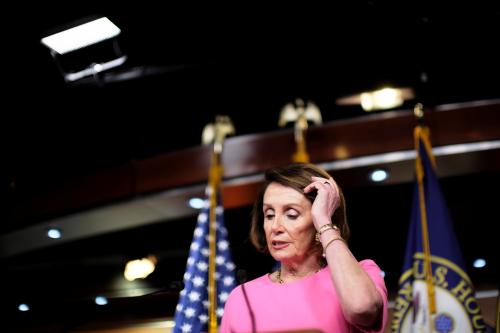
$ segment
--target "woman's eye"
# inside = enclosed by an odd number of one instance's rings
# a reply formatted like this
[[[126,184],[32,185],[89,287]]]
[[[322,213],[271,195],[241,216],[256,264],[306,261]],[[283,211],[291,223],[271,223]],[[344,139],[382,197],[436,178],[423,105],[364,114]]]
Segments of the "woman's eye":
[[[286,213],[286,217],[291,220],[295,220],[299,217],[300,213],[293,209],[288,209]]]
[[[272,220],[274,217],[274,215],[272,214],[266,214],[265,217],[266,220]]]

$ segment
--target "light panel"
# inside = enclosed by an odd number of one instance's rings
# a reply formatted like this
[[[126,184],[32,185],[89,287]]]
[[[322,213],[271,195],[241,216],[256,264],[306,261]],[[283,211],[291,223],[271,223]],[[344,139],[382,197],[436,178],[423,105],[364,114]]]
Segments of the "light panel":
[[[42,38],[41,42],[45,45],[59,54],[63,55],[64,54],[114,37],[120,34],[121,30],[106,17],[103,17],[92,21],[60,32],[46,37]]]

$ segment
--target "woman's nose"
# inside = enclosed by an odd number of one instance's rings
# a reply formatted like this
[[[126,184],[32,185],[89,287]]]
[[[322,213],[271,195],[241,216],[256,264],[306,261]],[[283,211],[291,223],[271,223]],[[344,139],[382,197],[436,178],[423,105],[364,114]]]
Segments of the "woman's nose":
[[[271,226],[272,230],[274,231],[278,231],[282,229],[282,222],[281,217],[280,215],[276,215]]]

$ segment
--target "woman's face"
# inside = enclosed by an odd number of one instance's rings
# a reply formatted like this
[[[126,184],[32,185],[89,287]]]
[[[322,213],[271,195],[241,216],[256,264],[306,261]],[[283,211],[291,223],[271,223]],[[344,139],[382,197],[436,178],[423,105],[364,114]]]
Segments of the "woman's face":
[[[302,261],[310,255],[314,239],[315,230],[313,225],[311,213],[311,203],[305,196],[294,189],[273,182],[269,184],[264,194],[263,201],[264,227],[268,249],[273,258],[278,261]]]

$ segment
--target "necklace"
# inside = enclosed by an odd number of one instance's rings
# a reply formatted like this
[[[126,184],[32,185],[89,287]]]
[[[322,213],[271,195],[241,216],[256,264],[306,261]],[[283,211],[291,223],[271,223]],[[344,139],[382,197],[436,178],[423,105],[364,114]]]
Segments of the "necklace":
[[[277,276],[276,277],[279,284],[284,284],[284,281],[281,276],[281,267],[280,267],[277,272]],[[314,271],[316,272],[313,273],[316,273],[320,271],[321,269],[321,267]]]
[[[284,281],[281,277],[281,266],[277,272],[277,279],[279,284],[283,284],[284,282]]]

